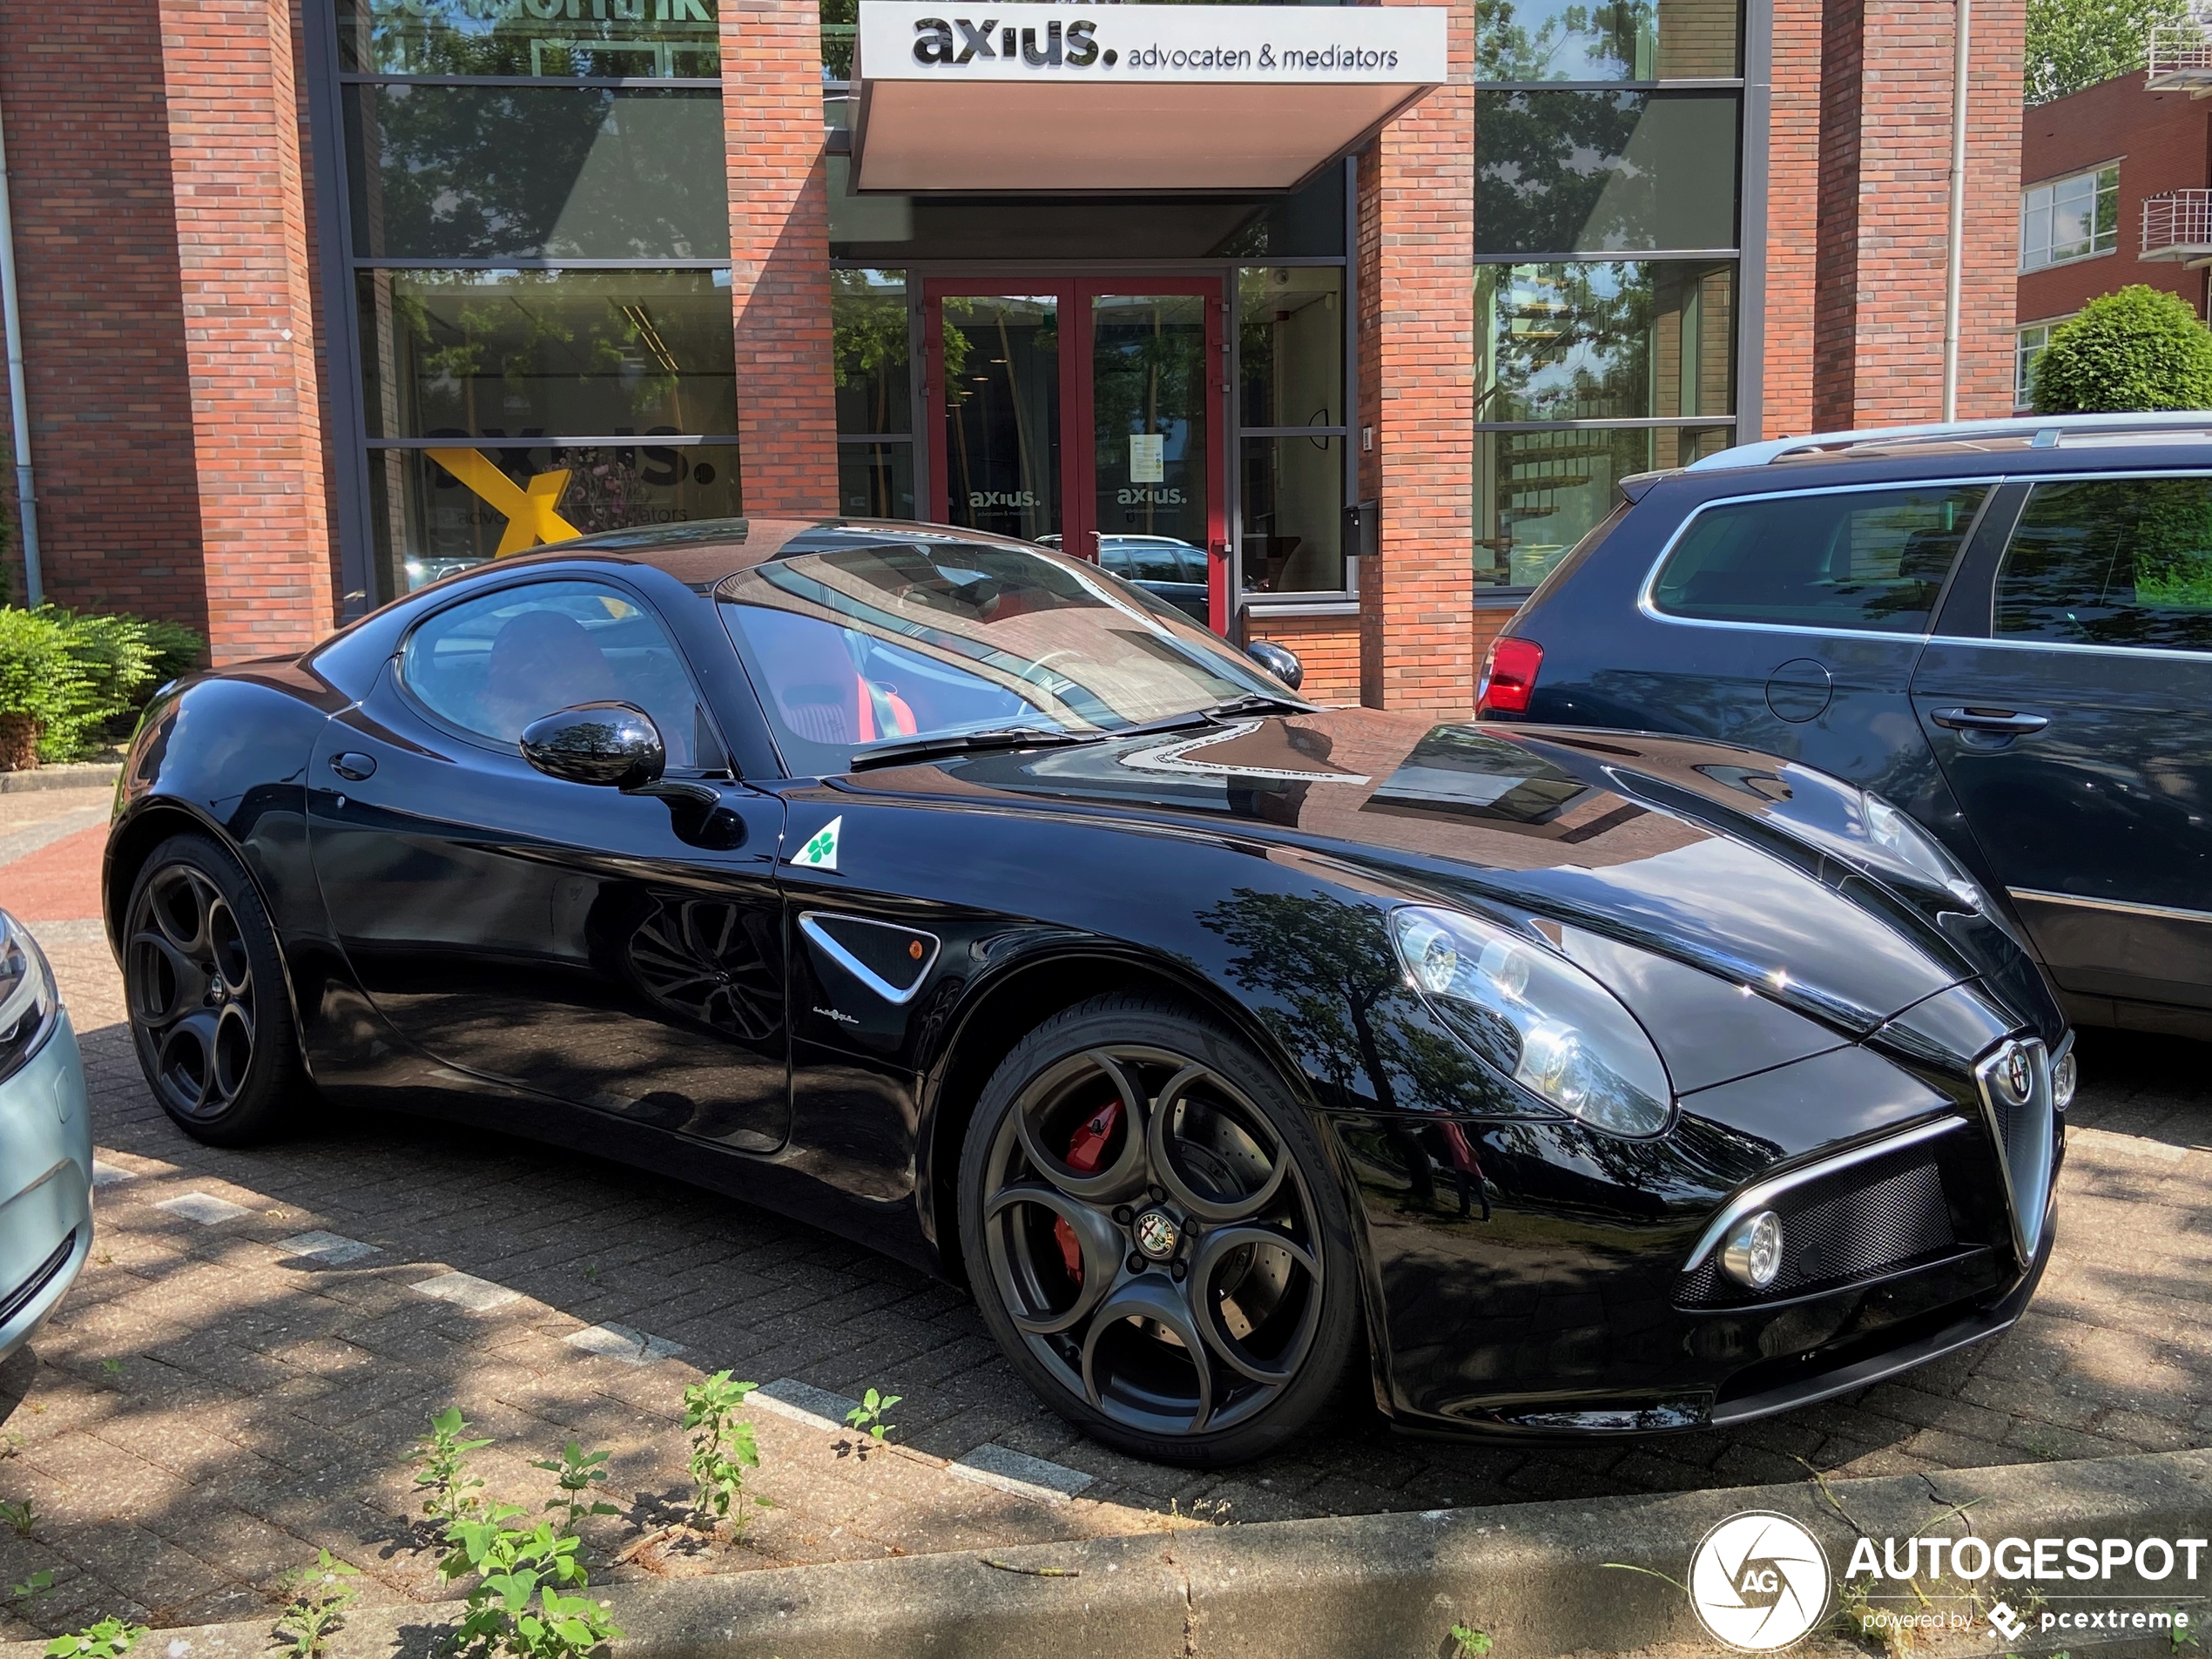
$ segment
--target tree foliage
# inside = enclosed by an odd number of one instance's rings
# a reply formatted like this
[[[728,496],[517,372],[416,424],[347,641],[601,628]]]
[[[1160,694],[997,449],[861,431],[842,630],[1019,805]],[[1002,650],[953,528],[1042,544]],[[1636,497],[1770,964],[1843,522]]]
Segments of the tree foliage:
[[[2040,105],[2144,67],[2151,27],[2187,22],[2188,0],[2027,0],[2024,97],[2029,105]]]
[[[2212,335],[2185,301],[2171,293],[2139,284],[2092,300],[2077,316],[2054,328],[2033,369],[2034,408],[2038,414],[2212,409]]]

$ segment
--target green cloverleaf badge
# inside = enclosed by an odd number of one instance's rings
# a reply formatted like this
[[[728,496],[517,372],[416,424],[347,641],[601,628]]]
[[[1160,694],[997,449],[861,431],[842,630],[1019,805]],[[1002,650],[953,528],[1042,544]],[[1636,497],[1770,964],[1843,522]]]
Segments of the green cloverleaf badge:
[[[795,867],[836,870],[840,833],[842,815],[832,820],[814,835],[790,861]]]

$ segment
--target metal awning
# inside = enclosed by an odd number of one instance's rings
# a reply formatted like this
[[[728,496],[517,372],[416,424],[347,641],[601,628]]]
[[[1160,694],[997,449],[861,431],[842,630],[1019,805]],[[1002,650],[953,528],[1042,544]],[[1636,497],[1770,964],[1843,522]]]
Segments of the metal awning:
[[[1288,190],[1348,151],[1447,76],[1446,9],[1406,6],[975,4],[974,0],[860,0],[854,74],[859,93],[853,141],[854,189],[865,192],[1241,192]]]

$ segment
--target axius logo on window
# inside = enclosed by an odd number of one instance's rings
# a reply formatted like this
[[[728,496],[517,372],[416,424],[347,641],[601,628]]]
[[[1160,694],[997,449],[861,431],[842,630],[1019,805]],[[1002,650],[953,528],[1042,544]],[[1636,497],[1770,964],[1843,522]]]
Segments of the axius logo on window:
[[[1101,58],[1095,37],[1096,23],[1086,19],[1069,22],[1063,37],[1062,24],[1055,20],[1045,26],[1043,43],[1040,45],[1035,27],[1000,27],[995,18],[987,18],[979,24],[965,18],[944,19],[927,17],[915,21],[914,61],[922,64],[965,64],[977,58],[1014,60],[1016,57],[1032,67],[1060,66],[1087,67]],[[1109,51],[1103,56],[1106,65],[1112,66],[1116,55]]]

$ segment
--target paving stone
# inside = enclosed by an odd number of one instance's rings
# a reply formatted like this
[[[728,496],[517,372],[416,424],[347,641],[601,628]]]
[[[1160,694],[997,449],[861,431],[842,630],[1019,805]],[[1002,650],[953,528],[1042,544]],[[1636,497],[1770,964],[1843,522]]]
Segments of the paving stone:
[[[155,1208],[210,1227],[237,1219],[253,1213],[247,1207],[200,1191],[192,1191],[158,1202]]]
[[[472,1312],[487,1313],[521,1301],[521,1293],[505,1286],[464,1272],[450,1271],[415,1282],[408,1287],[417,1294],[453,1304]]]

